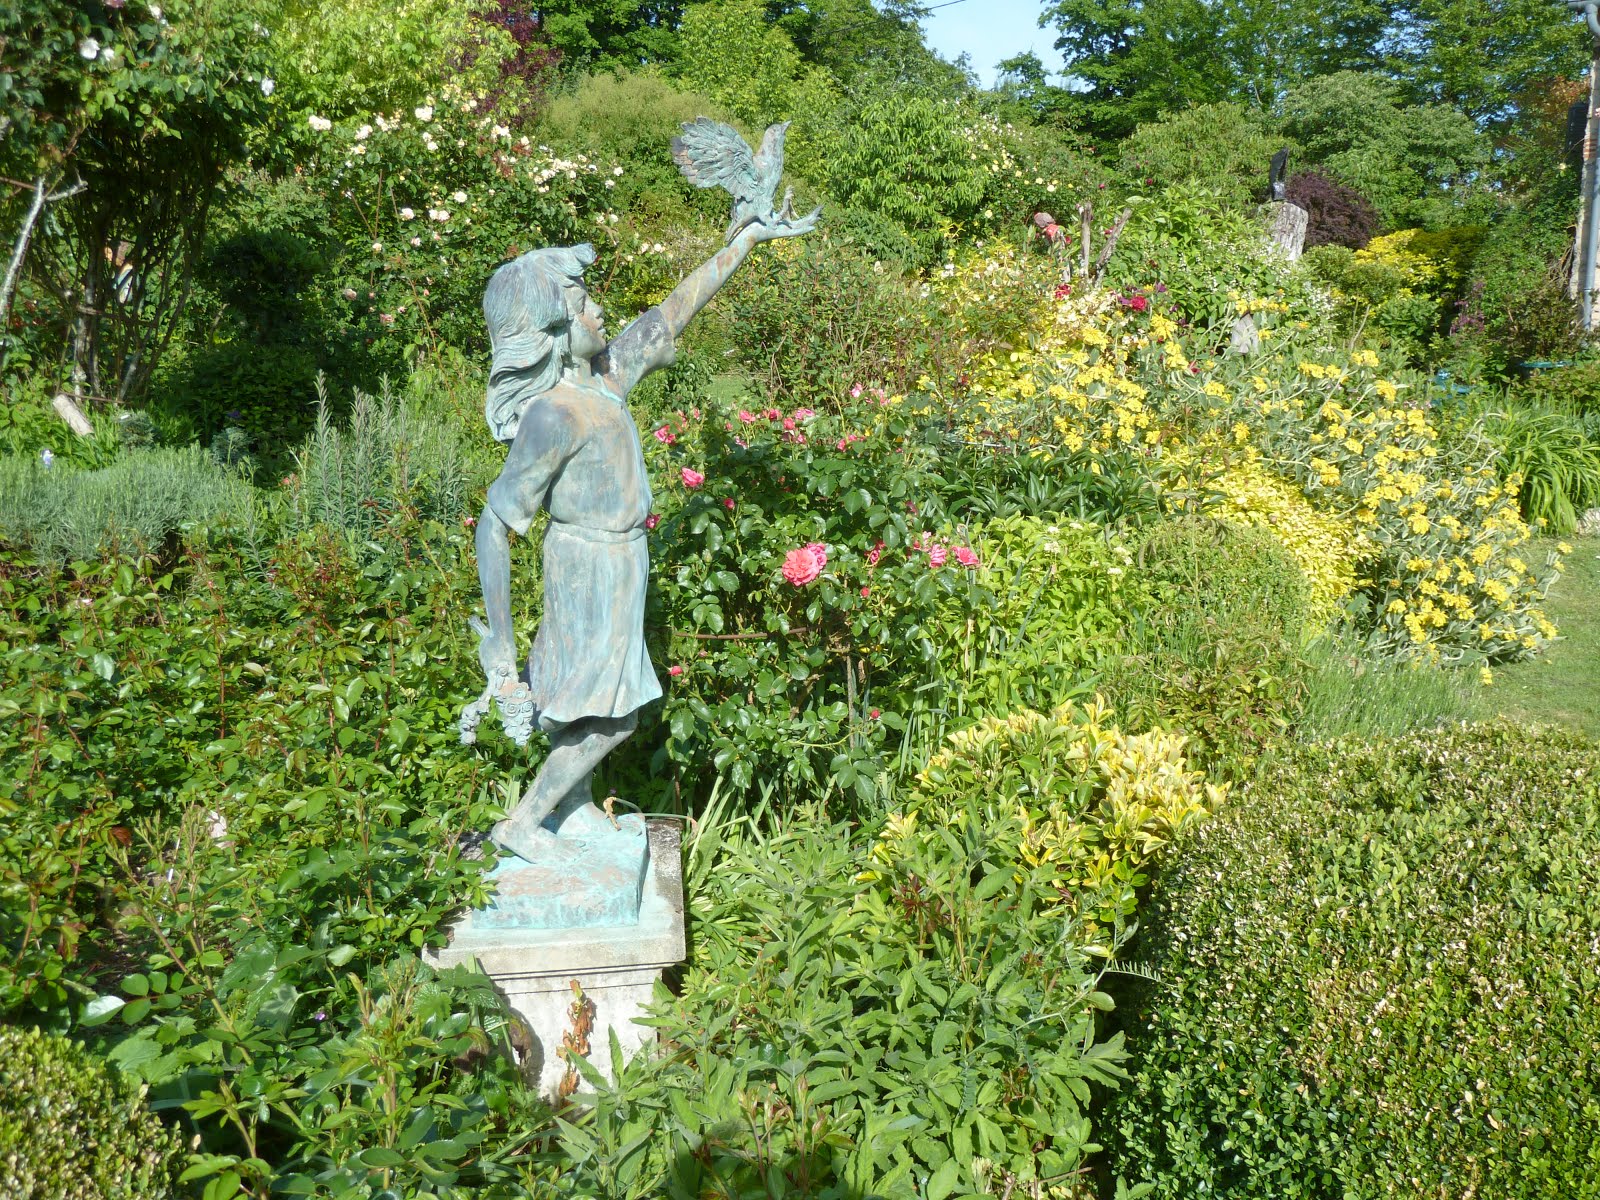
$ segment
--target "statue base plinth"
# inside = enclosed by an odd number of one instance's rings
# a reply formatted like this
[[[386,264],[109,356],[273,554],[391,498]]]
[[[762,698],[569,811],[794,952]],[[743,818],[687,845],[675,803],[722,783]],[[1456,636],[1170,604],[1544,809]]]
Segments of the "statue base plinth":
[[[490,876],[501,881],[501,891],[487,908],[469,913],[452,927],[446,948],[423,953],[430,966],[442,968],[473,962],[491,977],[513,1011],[527,1023],[532,1045],[521,1064],[542,1095],[554,1098],[568,1066],[558,1053],[565,1035],[577,1034],[571,1014],[575,981],[594,1010],[587,1036],[590,1061],[610,1072],[609,1041],[614,1031],[626,1057],[655,1040],[654,1030],[635,1022],[644,1015],[662,971],[686,957],[679,826],[675,821],[639,822],[649,847],[635,895],[636,920],[600,920],[617,909],[618,887],[596,888],[595,875],[604,874],[627,895],[628,836],[595,838],[596,856],[584,852],[557,863],[529,863],[508,856]],[[580,923],[556,925],[563,918]]]

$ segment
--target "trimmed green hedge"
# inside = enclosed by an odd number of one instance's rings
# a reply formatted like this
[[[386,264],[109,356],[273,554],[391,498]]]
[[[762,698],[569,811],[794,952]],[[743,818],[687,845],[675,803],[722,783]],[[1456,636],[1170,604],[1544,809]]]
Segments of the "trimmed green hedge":
[[[1116,1173],[1156,1182],[1155,1196],[1296,1197],[1600,1197],[1600,751],[1573,735],[1494,725],[1454,727],[1371,744],[1332,743],[1277,765],[1200,832],[1156,891],[1143,959],[1162,982],[1139,985],[1120,1005],[1137,1071],[1108,1114]]]
[[[179,1195],[175,1180],[185,1158],[178,1133],[147,1110],[142,1094],[70,1040],[38,1031],[0,1026],[0,1195],[10,1200],[160,1200]]]

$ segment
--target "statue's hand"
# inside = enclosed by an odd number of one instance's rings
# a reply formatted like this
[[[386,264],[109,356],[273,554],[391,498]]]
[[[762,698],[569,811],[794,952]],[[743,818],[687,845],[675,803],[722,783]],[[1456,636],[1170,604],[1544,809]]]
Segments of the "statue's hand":
[[[486,679],[493,683],[498,675],[515,675],[515,649],[508,639],[497,637],[484,622],[476,617],[470,617],[469,626],[479,636],[478,657]]]
[[[504,731],[518,746],[525,745],[532,733],[533,711],[531,688],[518,677],[514,647],[508,641],[496,637],[482,621],[473,616],[468,624],[479,637],[478,657],[486,679],[486,687],[479,697],[465,706],[460,719],[461,741],[467,744],[475,743],[477,728],[493,703],[499,710]]]
[[[792,209],[793,189],[786,189],[783,202],[779,210],[754,226],[757,242],[802,235],[814,230],[822,209],[820,204],[804,217],[797,217]]]

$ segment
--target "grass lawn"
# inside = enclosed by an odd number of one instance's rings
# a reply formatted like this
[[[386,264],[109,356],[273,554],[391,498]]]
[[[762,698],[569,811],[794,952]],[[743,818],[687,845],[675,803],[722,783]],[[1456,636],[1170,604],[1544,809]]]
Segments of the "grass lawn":
[[[1546,610],[1559,629],[1562,638],[1536,660],[1496,669],[1494,686],[1478,696],[1484,707],[1515,719],[1566,726],[1600,738],[1600,537],[1572,538],[1574,552],[1568,557],[1565,572],[1552,588]]]

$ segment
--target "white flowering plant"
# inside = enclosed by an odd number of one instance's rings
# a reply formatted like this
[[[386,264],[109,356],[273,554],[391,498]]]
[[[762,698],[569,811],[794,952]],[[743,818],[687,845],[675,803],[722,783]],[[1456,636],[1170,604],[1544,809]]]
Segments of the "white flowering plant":
[[[593,242],[602,255],[590,278],[603,282],[626,232],[604,186],[623,168],[578,154],[570,158],[514,133],[472,95],[452,90],[410,108],[331,121],[313,116],[300,131],[306,163],[329,202],[333,233],[344,248],[339,271],[322,284],[343,300],[353,322],[371,337],[401,338],[406,346],[429,351],[447,345],[472,351],[484,349],[486,338],[479,308],[483,289],[495,266],[525,251],[548,245]]]

